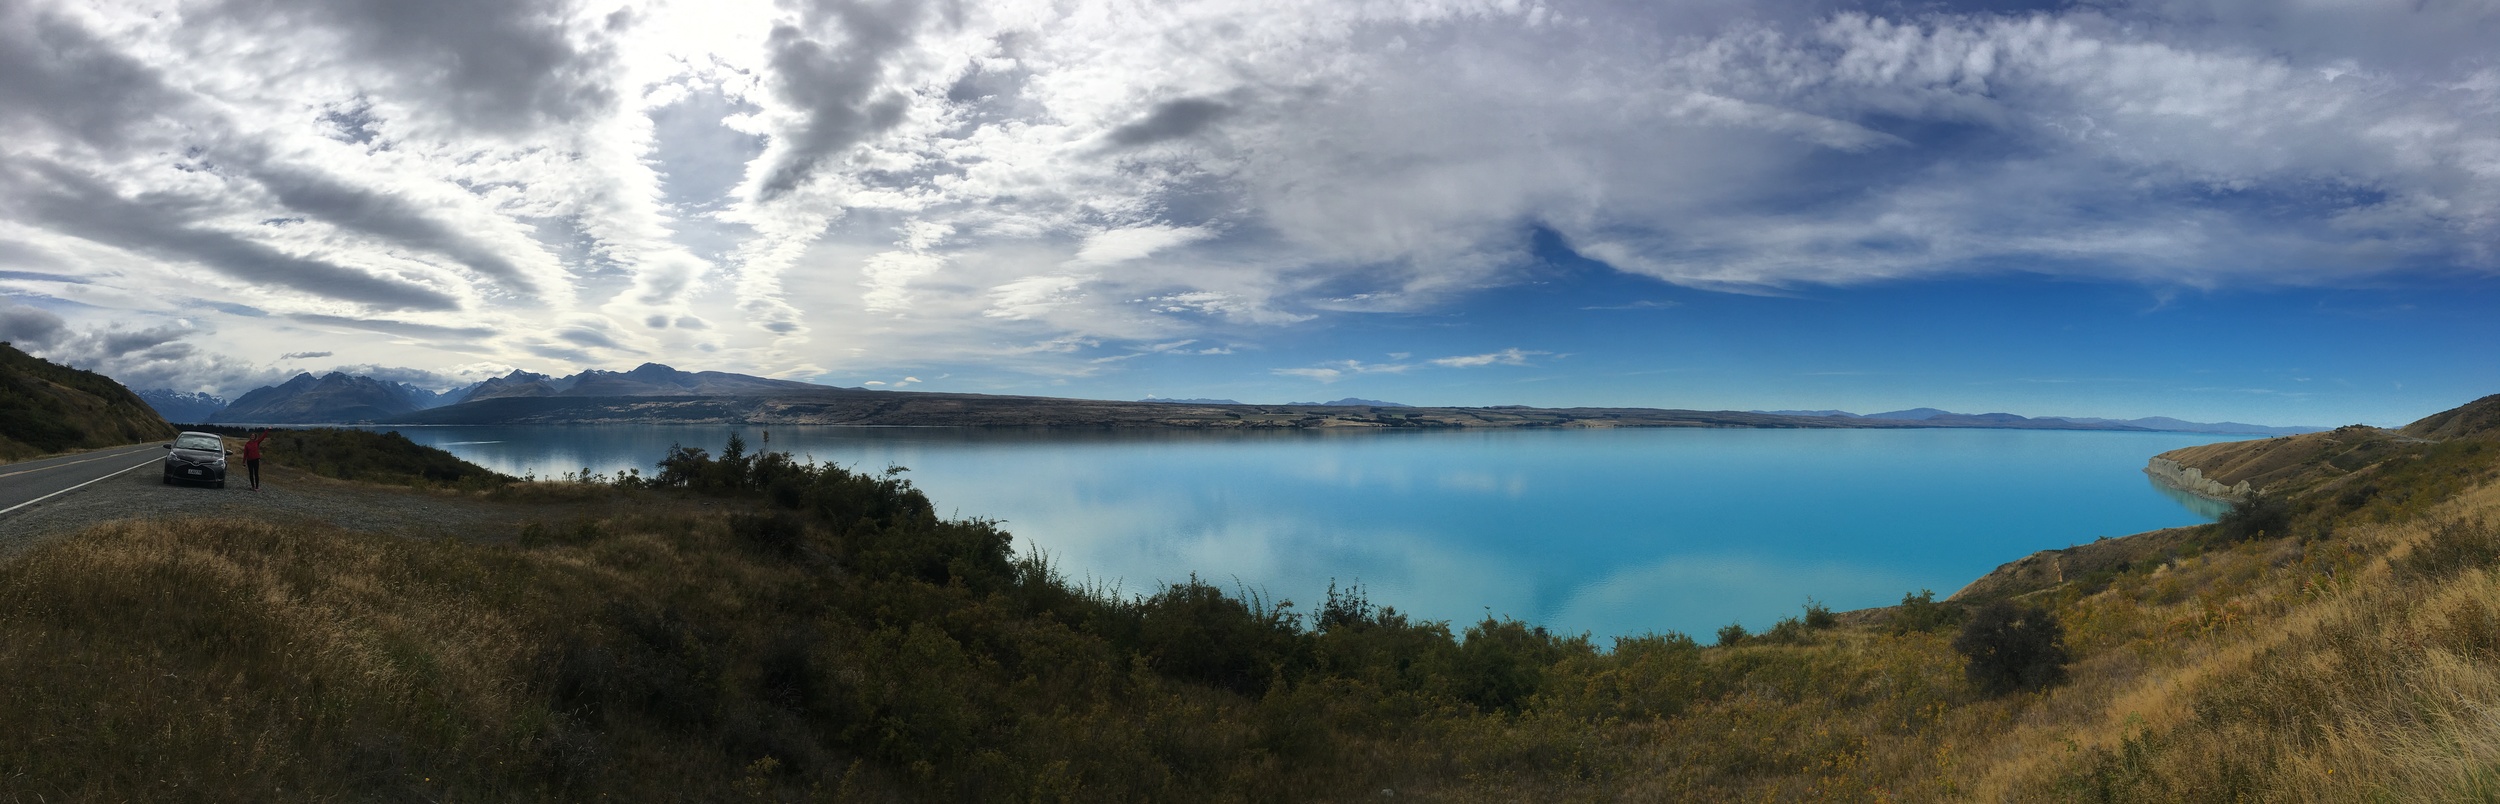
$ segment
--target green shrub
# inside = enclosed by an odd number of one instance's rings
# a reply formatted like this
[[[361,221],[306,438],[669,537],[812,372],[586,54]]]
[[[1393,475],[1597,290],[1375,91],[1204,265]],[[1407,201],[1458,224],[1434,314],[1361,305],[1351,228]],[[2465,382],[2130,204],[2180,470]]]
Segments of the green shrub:
[[[1413,622],[1393,607],[1372,606],[1358,586],[1340,590],[1332,583],[1327,599],[1313,617],[1316,629],[1312,639],[1316,671],[1332,676],[1360,681],[1387,692],[1419,693],[1440,685],[1455,662],[1459,647],[1445,623],[1437,622]]]
[[[1932,590],[1921,589],[1917,594],[1905,594],[1889,623],[1889,632],[1895,636],[1939,630],[1961,623],[1963,608],[1950,602],[1937,602]]]
[[[2062,626],[2050,612],[2001,600],[1977,610],[1951,644],[1954,650],[1966,657],[1965,676],[1987,694],[2040,689],[2063,682],[2070,657],[2064,645]]]
[[[798,556],[804,547],[805,525],[798,517],[784,512],[733,514],[728,522],[731,532],[751,547],[773,556],[786,559]]]
[[[1826,606],[1809,597],[1804,606],[1803,624],[1809,629],[1820,630],[1832,628],[1838,625],[1837,615]]]
[[[1137,647],[1157,671],[1169,677],[1201,682],[1251,696],[1263,695],[1275,676],[1308,665],[1308,652],[1295,618],[1287,605],[1263,606],[1255,599],[1235,598],[1193,576],[1187,582],[1172,585],[1141,602]]]
[[[1489,617],[1466,630],[1465,640],[1460,644],[1453,673],[1456,695],[1484,710],[1516,712],[1539,691],[1546,669],[1567,655],[1594,653],[1585,638],[1560,639],[1542,626],[1532,626],[1514,619]]]
[[[2257,491],[2236,504],[2218,520],[2217,526],[2222,542],[2232,543],[2267,537],[2281,537],[2289,534],[2292,514],[2291,506],[2288,501]]]

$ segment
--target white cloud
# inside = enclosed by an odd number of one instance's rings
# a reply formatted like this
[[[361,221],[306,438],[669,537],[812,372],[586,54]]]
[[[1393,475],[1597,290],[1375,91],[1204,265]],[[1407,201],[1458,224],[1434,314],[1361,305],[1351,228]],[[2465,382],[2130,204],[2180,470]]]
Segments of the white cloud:
[[[1090,265],[1101,265],[1145,258],[1156,252],[1214,236],[1214,232],[1204,228],[1147,225],[1097,232],[1086,237],[1075,258],[1076,263]]]
[[[1356,360],[1342,360],[1311,367],[1272,369],[1273,374],[1284,376],[1297,376],[1318,380],[1324,383],[1332,382],[1346,376],[1368,374],[1402,374],[1416,367],[1411,363],[1367,363]]]
[[[881,253],[868,258],[862,270],[864,278],[861,284],[869,290],[861,296],[864,309],[871,312],[889,312],[909,308],[907,291],[911,280],[938,272],[944,263],[943,258],[936,255],[898,251]]]
[[[1513,347],[1490,353],[1434,359],[1428,362],[1437,366],[1459,368],[1469,368],[1495,365],[1514,366],[1522,366],[1529,365],[1528,358],[1553,354],[1545,351],[1524,350]]]
[[[1022,278],[997,287],[992,292],[994,302],[985,315],[994,318],[1025,321],[1080,301],[1087,277],[1045,275]]]
[[[1349,376],[1369,374],[1403,374],[1423,366],[1447,368],[1472,368],[1497,365],[1510,366],[1530,366],[1529,358],[1554,354],[1546,351],[1526,350],[1514,347],[1490,353],[1433,359],[1417,363],[1407,362],[1408,353],[1391,354],[1392,363],[1369,363],[1352,359],[1323,363],[1316,366],[1272,369],[1271,373],[1281,376],[1301,377],[1327,383]]]
[[[1016,0],[966,4],[636,0],[460,4],[457,13],[402,19],[355,4],[37,3],[0,9],[0,259],[43,263],[0,275],[0,290],[120,314],[136,332],[186,314],[265,355],[301,350],[299,325],[338,335],[341,359],[386,365],[569,365],[701,351],[708,366],[781,376],[952,363],[1046,376],[1095,370],[1100,353],[1032,344],[1109,343],[1111,352],[1192,339],[1252,345],[1267,332],[1335,317],[1423,310],[1519,280],[1535,226],[1615,268],[1691,287],[1742,292],[2008,270],[2133,281],[2161,288],[2356,283],[2423,265],[2490,273],[2500,262],[2500,74],[2487,57],[2500,12],[2485,4],[2390,6],[2176,0],[2029,14],[1804,15],[1787,7],[1496,0],[1178,0],[1145,6]],[[1326,365],[1279,371],[1295,377],[1358,369]]]

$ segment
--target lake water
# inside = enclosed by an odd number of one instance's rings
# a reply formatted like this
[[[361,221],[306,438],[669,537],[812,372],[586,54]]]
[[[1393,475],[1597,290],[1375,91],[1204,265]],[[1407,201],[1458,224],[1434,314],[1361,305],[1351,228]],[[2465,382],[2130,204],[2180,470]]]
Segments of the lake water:
[[[1706,430],[1432,431],[1338,433],[1050,432],[919,428],[623,426],[389,428],[497,471],[545,478],[585,468],[602,473],[652,466],[675,443],[717,450],[733,431],[754,445],[865,470],[902,465],[945,515],[1002,519],[1021,547],[1047,550],[1069,575],[1143,592],[1192,575],[1294,602],[1308,612],[1331,582],[1361,584],[1374,602],[1462,625],[1493,613],[1602,637],[1672,629],[1703,637],[1732,621],[1760,631],[1813,598],[1837,610],[1896,603],[1905,592],[1932,588],[1942,597],[2008,560],[2105,537],[2210,521],[2218,507],[2155,485],[2140,469],[2154,453],[2235,438],[2191,434],[1992,430]]]

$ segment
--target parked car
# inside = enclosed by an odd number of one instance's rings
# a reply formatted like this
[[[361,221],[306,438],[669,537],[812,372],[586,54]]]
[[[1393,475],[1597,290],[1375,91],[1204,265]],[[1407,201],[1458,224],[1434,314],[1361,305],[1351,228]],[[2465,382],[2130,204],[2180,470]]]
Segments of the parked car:
[[[164,463],[164,483],[190,482],[209,483],[218,488],[224,488],[227,474],[227,452],[223,439],[218,434],[199,432],[182,432],[166,447],[169,451]]]

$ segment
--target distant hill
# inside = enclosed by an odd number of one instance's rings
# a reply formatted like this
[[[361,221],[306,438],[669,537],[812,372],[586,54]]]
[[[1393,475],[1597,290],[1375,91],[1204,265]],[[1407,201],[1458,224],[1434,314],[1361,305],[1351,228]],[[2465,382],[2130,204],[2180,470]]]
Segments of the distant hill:
[[[2076,429],[2130,429],[2211,434],[2262,435],[2289,435],[2325,431],[2326,427],[2257,425],[2234,422],[2200,423],[2165,417],[2122,419],[2083,417],[2025,417],[2007,413],[1963,414],[1923,407],[1905,410],[1862,415],[1840,410],[1775,410],[1750,412],[1774,415],[1918,422],[1941,426]],[[2060,423],[2070,423],[2081,427],[2065,427]]]
[[[1931,420],[1807,417],[1728,411],[1667,410],[1646,408],[1416,407],[1350,398],[1337,404],[1268,405],[1169,401],[1122,401],[908,391],[878,391],[799,384],[797,389],[748,394],[601,396],[581,395],[582,383],[559,391],[560,384],[532,375],[504,385],[538,390],[493,397],[484,386],[466,402],[407,413],[376,423],[512,425],[618,423],[751,424],[813,424],[982,427],[1248,429],[1737,427],[1749,428],[1917,428],[1962,427],[2080,430],[2141,430],[2130,426],[2027,419],[2010,415],[1937,417]]]
[[[2306,426],[2270,426],[2231,422],[2205,423],[2191,422],[2169,417],[2151,417],[2123,420],[2077,417],[2048,417],[2083,423],[2116,423],[2160,431],[2219,434],[2274,435],[2291,435],[2324,431],[2331,428]]]
[[[1933,408],[1922,407],[1911,409],[1872,414],[1868,414],[1862,418],[1890,420],[1923,421],[1942,416],[1964,415]]]
[[[260,388],[243,395],[209,418],[208,422],[226,424],[302,424],[371,422],[439,406],[441,394],[411,385],[334,372],[317,378],[305,372],[280,385]]]
[[[227,399],[202,392],[181,392],[170,389],[158,388],[137,390],[133,392],[168,422],[185,423],[201,423],[209,421],[212,416],[226,407],[229,403]]]
[[[1244,404],[1238,401],[1229,399],[1201,398],[1150,398],[1137,401],[1149,403],[1236,405]]]
[[[176,430],[134,393],[109,378],[91,372],[64,367],[32,356],[0,341],[0,460],[11,460],[76,449],[103,447],[172,438]]]
[[[1297,402],[1285,403],[1289,406],[1322,407],[1375,407],[1412,408],[1416,406],[1402,403],[1348,397],[1343,399],[1329,402]]]

